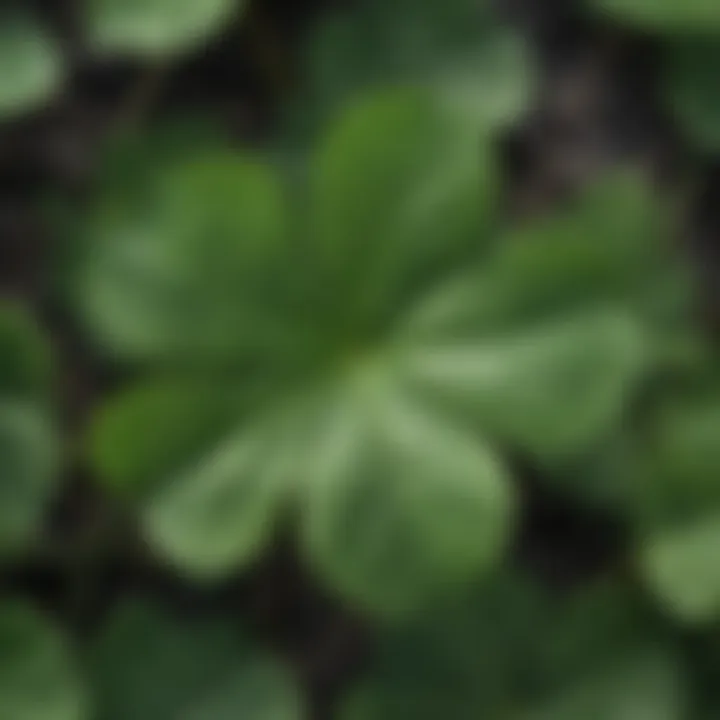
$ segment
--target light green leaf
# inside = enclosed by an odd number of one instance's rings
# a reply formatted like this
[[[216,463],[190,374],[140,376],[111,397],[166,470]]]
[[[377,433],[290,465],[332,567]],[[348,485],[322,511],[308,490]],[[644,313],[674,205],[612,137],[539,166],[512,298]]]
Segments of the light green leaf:
[[[305,534],[312,559],[335,586],[363,605],[394,615],[413,608],[420,599],[427,600],[448,592],[494,566],[507,548],[513,527],[514,497],[506,470],[490,448],[484,446],[482,441],[425,407],[394,394],[393,390],[363,384],[356,402],[360,407],[335,420],[329,439],[333,444],[313,477],[307,502]]]
[[[621,418],[633,390],[646,367],[646,350],[641,327],[626,314],[610,310],[589,312],[504,336],[480,335],[474,342],[466,337],[431,344],[430,338],[407,354],[409,381],[447,408],[463,409],[484,428],[540,456],[557,456],[583,450],[599,437],[606,435]]]
[[[720,571],[717,560],[720,549],[720,514],[711,513],[688,524],[657,531],[644,540],[639,551],[640,563],[648,586],[663,607],[681,620],[691,623],[701,623],[711,621],[720,614]]]
[[[210,578],[230,571],[252,560],[273,531],[279,504],[287,494],[299,459],[296,452],[281,453],[285,417],[272,417],[247,428],[244,416],[254,404],[250,395],[259,388],[243,388],[238,381],[181,377],[169,377],[135,387],[105,406],[90,439],[90,451],[104,480],[121,493],[143,500],[145,532],[155,549],[196,577]],[[291,438],[302,438],[302,427],[292,426]]]
[[[87,24],[91,42],[100,52],[148,55],[152,56],[174,54],[200,45],[241,12],[246,4],[246,0],[85,0]]]
[[[717,481],[720,476],[720,397],[716,379],[706,377],[699,371],[679,387],[666,389],[667,396],[655,408],[641,435],[628,437],[630,447],[617,471],[620,475],[623,509],[635,524],[638,540],[637,559],[648,589],[664,609],[681,621],[692,623],[709,622],[720,615],[720,577],[715,560],[720,541],[720,488]]]
[[[232,623],[217,619],[205,621],[174,618],[157,607],[129,602],[118,609],[97,641],[89,657],[89,669],[97,694],[99,720],[234,720],[300,720],[302,713],[298,692],[286,671],[277,663],[251,645],[236,629]]]
[[[5,601],[0,606],[0,717],[16,720],[87,720],[91,717],[87,696],[65,638],[43,617],[27,605]]]
[[[289,437],[281,419],[272,417],[266,422],[258,419],[252,428],[242,428],[224,436],[211,447],[199,462],[175,474],[168,482],[166,488],[154,494],[144,512],[148,535],[154,547],[196,576],[207,577],[221,576],[254,559],[270,540],[280,508],[292,488],[292,483],[298,481],[296,464],[297,459],[291,451],[295,446],[296,438],[302,437],[303,426],[292,424]]]
[[[46,103],[59,89],[64,75],[64,66],[63,59],[54,39],[30,16],[13,16],[5,11],[0,14],[0,66],[3,78],[0,88],[0,120],[11,118],[25,112],[34,110]]]

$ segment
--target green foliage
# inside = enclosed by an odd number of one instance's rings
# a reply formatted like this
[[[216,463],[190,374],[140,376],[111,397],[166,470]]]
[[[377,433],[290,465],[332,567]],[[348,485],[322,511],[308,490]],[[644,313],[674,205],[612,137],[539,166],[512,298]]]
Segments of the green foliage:
[[[0,85],[0,121],[13,118],[42,106],[60,89],[65,70],[63,58],[54,38],[42,28],[34,17],[26,14],[16,14],[3,9],[0,13],[0,66],[3,70],[3,79]]]
[[[226,23],[240,13],[246,4],[245,0],[84,0],[87,26],[91,43],[100,52],[113,54],[135,54],[154,57],[172,55],[200,44],[220,29]]]
[[[720,423],[720,392],[705,389],[701,397],[684,397],[674,402],[660,414],[650,440],[652,449],[638,466],[643,480],[639,497],[644,529],[639,557],[648,585],[666,609],[688,622],[699,623],[710,621],[720,615],[720,577],[714,560],[720,539],[720,495],[715,484],[720,470],[720,452],[717,440]]]
[[[20,720],[89,720],[90,716],[87,694],[66,642],[54,626],[29,606],[15,602],[4,601],[0,606],[0,716]]]
[[[392,615],[409,610],[495,566],[513,530],[515,491],[497,442],[553,463],[588,449],[613,429],[642,378],[656,363],[658,319],[652,290],[669,277],[661,244],[647,242],[660,222],[650,199],[630,177],[597,188],[576,209],[503,239],[493,212],[493,161],[485,144],[477,155],[475,135],[428,92],[382,92],[354,106],[330,132],[310,164],[308,187],[284,185],[269,165],[228,154],[171,162],[146,174],[146,185],[98,202],[78,280],[82,309],[89,327],[107,351],[146,369],[148,379],[107,404],[94,427],[90,445],[97,469],[108,484],[139,501],[148,539],[162,553],[194,577],[216,577],[251,562],[267,542],[284,506],[299,506],[303,540],[309,558],[335,588],[369,609]]]
[[[290,676],[273,660],[264,656],[238,632],[233,623],[225,620],[202,621],[172,617],[158,608],[134,602],[118,608],[90,653],[90,672],[97,695],[97,719],[102,720],[174,720],[178,718],[224,720],[299,720],[302,716],[300,702]]]
[[[48,350],[30,320],[15,308],[5,306],[0,309],[0,555],[5,556],[22,551],[36,540],[48,503],[54,495],[57,477],[58,451],[48,395],[49,369]]]
[[[339,694],[332,716],[342,720],[709,720],[718,716],[716,624],[720,615],[720,396],[716,343],[698,319],[697,277],[676,240],[676,209],[633,172],[614,172],[528,221],[502,214],[505,185],[496,139],[525,110],[534,91],[527,47],[478,0],[370,0],[349,4],[312,30],[295,96],[276,98],[288,113],[277,146],[266,154],[237,149],[215,127],[187,120],[121,137],[109,132],[95,183],[57,242],[57,261],[42,264],[54,291],[29,292],[59,335],[70,334],[99,377],[57,377],[52,350],[28,313],[3,300],[0,313],[0,720],[303,720],[327,679],[313,643],[317,624],[341,646],[344,627],[317,618],[305,582],[364,619],[375,650]],[[716,81],[720,11],[711,0],[587,0],[588,11],[662,38],[666,52],[662,81],[668,108],[697,149],[715,152],[720,135]],[[83,0],[78,20],[92,55],[141,61],[151,80],[243,16],[246,0]],[[40,109],[61,88],[65,63],[53,38],[28,14],[0,20],[0,64],[9,69],[0,88],[0,120]],[[550,535],[566,520],[554,503],[606,513],[619,528],[617,546],[590,581],[557,591],[531,567],[547,551],[533,546],[550,504]],[[276,621],[277,578],[252,573],[285,536],[294,541],[302,570],[302,606],[279,604],[304,616],[290,639],[272,637],[294,672],[254,640]],[[273,65],[275,48],[260,10],[247,65]],[[53,621],[22,598],[49,580]],[[116,572],[128,586],[110,599],[99,585]],[[51,303],[67,295],[77,327]],[[83,512],[64,516],[79,494]]]
[[[340,716],[344,720],[428,720],[443,715],[459,720],[481,717],[503,717],[526,720],[569,720],[582,717],[604,720],[645,717],[661,720],[680,720],[688,711],[683,678],[671,643],[651,626],[638,604],[615,588],[599,587],[562,599],[545,592],[524,577],[496,577],[461,606],[447,607],[421,624],[387,634],[373,669],[350,696]]]
[[[656,31],[668,32],[688,31],[697,33],[716,32],[720,29],[720,10],[716,3],[709,0],[643,0],[589,0],[600,10],[629,23]]]
[[[717,85],[720,72],[720,31],[718,37],[698,40],[689,38],[676,40],[668,46],[664,80],[668,105],[687,135],[700,149],[714,152],[720,149],[720,99],[717,92]]]
[[[531,68],[525,47],[515,33],[500,25],[486,3],[475,0],[450,0],[440,3],[433,0],[370,0],[349,5],[322,22],[307,43],[305,66],[299,100],[290,107],[288,122],[293,133],[315,130],[357,94],[381,85],[412,83],[429,87],[456,112],[467,116],[477,132],[492,132],[501,124],[516,118],[527,105],[531,90]]]

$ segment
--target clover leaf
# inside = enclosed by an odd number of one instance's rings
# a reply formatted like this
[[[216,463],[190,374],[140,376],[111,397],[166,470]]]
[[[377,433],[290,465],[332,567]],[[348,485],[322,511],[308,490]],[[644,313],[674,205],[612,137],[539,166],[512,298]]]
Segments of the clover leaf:
[[[666,720],[677,720],[686,716],[684,679],[671,645],[616,588],[594,587],[592,594],[573,594],[567,599],[549,595],[523,577],[500,577],[462,602],[446,607],[421,623],[386,634],[369,669],[341,707],[341,720],[423,720],[441,716],[453,720],[468,720],[479,717],[501,717],[516,720],[558,720],[584,717],[603,720],[644,716]]]
[[[86,720],[90,718],[88,698],[66,641],[55,627],[31,607],[18,602],[4,601],[0,606],[0,716],[17,720]]]
[[[277,662],[261,653],[237,631],[233,623],[219,619],[201,620],[174,617],[158,607],[133,600],[117,608],[91,649],[89,656],[89,670],[97,696],[98,716],[101,720],[174,720],[178,718],[224,720],[301,720],[301,699],[288,674]]]
[[[0,557],[21,551],[36,538],[47,506],[56,489],[58,455],[57,440],[49,406],[49,352],[33,323],[17,308],[4,306],[0,308]]]
[[[102,52],[151,56],[171,55],[197,46],[219,30],[233,17],[242,11],[246,0],[152,0],[85,0],[86,21],[90,40],[95,48]]]
[[[617,18],[653,31],[670,32],[678,32],[687,31],[699,33],[713,32],[720,29],[720,11],[716,4],[702,0],[687,0],[680,2],[673,0],[589,0],[601,11]]]
[[[22,113],[34,110],[46,103],[59,88],[64,74],[63,60],[60,50],[53,37],[43,29],[32,16],[9,14],[4,10],[0,15],[0,68],[3,68],[3,80],[0,86],[0,120],[11,119]]]
[[[701,397],[691,397],[671,402],[657,420],[652,440],[638,464],[640,478],[638,502],[642,509],[639,557],[642,572],[648,586],[663,607],[681,620],[691,623],[709,622],[720,614],[720,578],[715,559],[720,540],[720,492],[717,481],[720,470],[720,392],[705,391]]]
[[[561,302],[558,287],[573,285],[575,265],[559,256],[545,267],[541,292],[530,298],[521,279],[529,267],[495,241],[492,159],[476,153],[477,136],[426,92],[406,90],[380,93],[359,103],[328,135],[308,170],[308,186],[284,186],[273,169],[258,161],[230,154],[170,163],[165,172],[145,175],[134,192],[99,202],[78,276],[80,311],[104,350],[145,370],[145,379],[108,402],[94,423],[89,446],[100,477],[139,504],[147,537],[157,552],[196,577],[213,578],[250,563],[265,545],[285,507],[298,509],[302,542],[310,562],[336,589],[363,607],[391,615],[409,611],[494,567],[509,542],[515,513],[514,489],[497,444],[500,440],[540,456],[565,456],[593,443],[615,424],[648,362],[643,320],[613,288],[587,293],[583,304]]]
[[[531,67],[526,49],[517,35],[497,21],[487,4],[473,0],[451,0],[440,3],[433,0],[397,0],[391,3],[371,0],[340,9],[320,23],[307,44],[305,79],[289,112],[290,130],[296,133],[315,130],[358,93],[388,83],[416,83],[433,89],[441,99],[470,120],[479,131],[494,132],[499,125],[515,119],[526,108],[531,90]]]

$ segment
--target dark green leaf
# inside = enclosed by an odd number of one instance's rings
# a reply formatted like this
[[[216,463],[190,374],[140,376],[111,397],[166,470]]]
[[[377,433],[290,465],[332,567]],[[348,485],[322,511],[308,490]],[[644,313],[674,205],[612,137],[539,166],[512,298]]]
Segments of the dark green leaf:
[[[219,620],[198,621],[177,619],[163,613],[159,608],[129,602],[117,610],[94,647],[89,659],[89,669],[97,694],[99,720],[237,720],[300,720],[302,713],[297,691],[287,673],[275,661],[261,653],[236,631],[232,624]]]
[[[20,551],[37,538],[46,509],[56,490],[59,453],[55,429],[49,408],[48,386],[49,376],[49,353],[32,322],[16,308],[0,307],[0,555]]]
[[[91,716],[86,691],[81,681],[65,640],[49,622],[28,606],[7,601],[0,605],[0,717],[16,720],[89,720]]]
[[[421,720],[442,717],[452,720],[470,720],[481,717],[521,720],[587,718],[609,720],[643,717],[676,720],[686,717],[684,678],[669,646],[643,620],[636,605],[616,589],[598,586],[564,600],[544,593],[531,583],[518,578],[494,577],[490,584],[463,604],[445,607],[441,613],[386,637],[369,676],[345,704],[341,717],[346,720]]]
[[[432,88],[440,99],[459,116],[467,118],[479,134],[495,130],[499,124],[515,119],[526,106],[530,91],[531,67],[520,39],[496,23],[485,3],[474,0],[450,0],[440,3],[433,0],[399,0],[389,3],[378,0],[371,0],[339,11],[323,23],[308,45],[307,80],[298,97],[298,104],[292,107],[291,121],[296,131],[301,124],[305,131],[323,123],[357,93],[381,84],[414,83]]]
[[[717,90],[720,79],[720,32],[718,37],[701,40],[689,38],[676,40],[670,43],[667,52],[664,80],[665,95],[672,113],[691,142],[695,143],[702,150],[714,152],[720,149],[720,100]]]

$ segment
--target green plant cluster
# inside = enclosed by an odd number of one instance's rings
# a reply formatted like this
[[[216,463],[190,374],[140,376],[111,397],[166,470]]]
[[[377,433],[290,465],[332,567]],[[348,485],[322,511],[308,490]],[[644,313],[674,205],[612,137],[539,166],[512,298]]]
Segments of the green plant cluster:
[[[358,611],[380,629],[375,657],[338,704],[339,720],[512,718],[518,720],[708,720],[720,713],[720,697],[714,691],[720,599],[720,386],[716,348],[700,318],[694,267],[676,240],[677,210],[636,171],[618,170],[542,216],[521,222],[502,213],[503,178],[497,136],[526,107],[534,84],[523,44],[470,2],[399,2],[377,2],[326,27],[314,43],[304,109],[289,113],[293,139],[312,137],[298,169],[218,139],[171,131],[116,142],[87,202],[63,233],[62,294],[85,338],[123,377],[114,393],[98,402],[78,443],[64,440],[54,347],[27,310],[5,301],[0,312],[0,554],[11,562],[44,546],[43,525],[71,462],[84,461],[103,495],[131,514],[151,557],[190,584],[206,587],[256,566],[280,530],[290,525],[304,563],[330,595]],[[113,610],[89,640],[70,641],[52,618],[19,599],[0,603],[0,720],[299,720],[307,715],[297,678],[232,616],[197,620],[144,600],[128,599]],[[558,597],[514,560],[522,523],[524,469],[529,464],[552,490],[612,513],[629,529],[621,565],[577,591]],[[229,0],[86,0],[87,38],[97,53],[138,54],[163,63],[203,41],[244,6]],[[596,9],[663,34],[675,48],[668,87],[690,129],[704,142],[720,137],[707,82],[713,53],[712,25],[720,35],[720,11],[708,0],[595,0]],[[14,116],[44,103],[63,80],[62,53],[28,17],[1,24],[0,55],[18,70],[0,88],[1,113]]]

